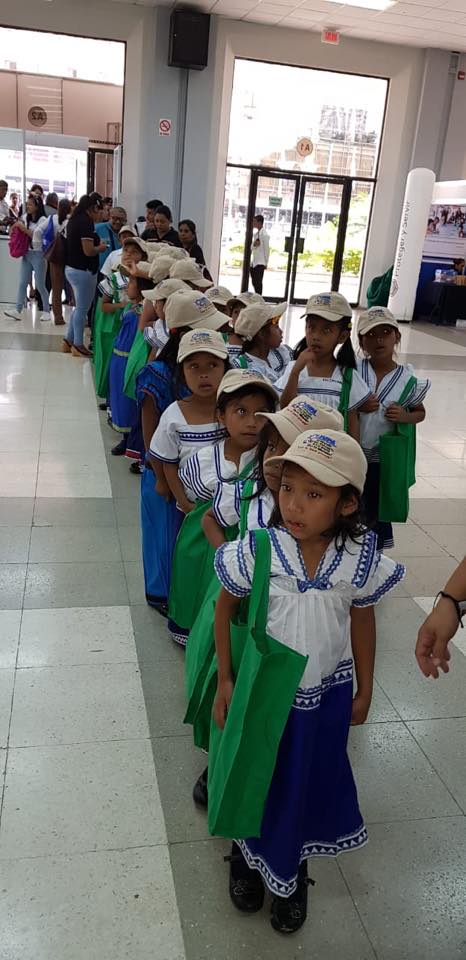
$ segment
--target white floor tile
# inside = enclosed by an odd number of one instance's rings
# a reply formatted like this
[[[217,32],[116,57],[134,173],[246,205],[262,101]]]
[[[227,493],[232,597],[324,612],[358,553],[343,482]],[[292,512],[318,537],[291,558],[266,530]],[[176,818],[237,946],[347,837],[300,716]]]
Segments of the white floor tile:
[[[0,669],[15,667],[19,641],[21,621],[21,610],[0,610]]]
[[[125,662],[136,662],[137,658],[129,606],[116,607],[104,607],[24,610],[22,622],[18,663],[18,667],[65,666]]]
[[[74,745],[9,750],[0,842],[0,859],[12,859],[109,849],[148,846],[167,842],[150,741],[145,739]]]
[[[435,597],[413,597],[413,599],[418,606],[424,611],[426,615],[430,614],[433,608]],[[455,635],[452,639],[452,643],[466,656],[466,638],[462,637],[465,632],[466,631],[459,626]]]

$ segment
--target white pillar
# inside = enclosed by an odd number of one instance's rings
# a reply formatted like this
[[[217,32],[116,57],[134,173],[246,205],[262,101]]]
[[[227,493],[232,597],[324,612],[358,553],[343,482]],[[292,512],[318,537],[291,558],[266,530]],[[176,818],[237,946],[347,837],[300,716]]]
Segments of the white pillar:
[[[434,172],[425,168],[415,168],[408,175],[404,199],[388,307],[394,314],[398,321],[411,322],[413,313],[430,205],[431,205],[435,180]]]

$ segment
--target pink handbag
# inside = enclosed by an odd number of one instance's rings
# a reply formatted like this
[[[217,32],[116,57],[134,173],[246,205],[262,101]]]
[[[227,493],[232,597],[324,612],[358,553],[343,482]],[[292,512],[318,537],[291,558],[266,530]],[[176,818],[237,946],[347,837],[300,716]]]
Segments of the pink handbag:
[[[30,239],[26,233],[19,229],[13,229],[9,237],[9,249],[10,255],[14,258],[19,258],[23,256],[28,252]]]

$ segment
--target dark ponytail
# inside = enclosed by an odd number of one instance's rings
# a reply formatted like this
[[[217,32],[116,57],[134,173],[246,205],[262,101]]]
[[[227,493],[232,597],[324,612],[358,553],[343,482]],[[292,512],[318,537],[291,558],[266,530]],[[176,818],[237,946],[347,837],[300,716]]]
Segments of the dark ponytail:
[[[336,361],[340,369],[349,368],[356,369],[356,358],[351,339],[351,318],[344,317],[339,323],[342,332],[349,330],[349,335],[338,350],[336,357]]]

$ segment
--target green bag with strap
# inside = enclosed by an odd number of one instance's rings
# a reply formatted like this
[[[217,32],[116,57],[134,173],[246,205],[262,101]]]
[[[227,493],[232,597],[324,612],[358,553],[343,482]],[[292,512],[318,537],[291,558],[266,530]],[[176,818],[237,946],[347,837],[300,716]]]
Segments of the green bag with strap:
[[[141,370],[146,366],[151,348],[144,338],[142,331],[138,329],[135,337],[127,360],[124,381],[124,393],[129,397],[134,400],[136,399],[136,379]]]
[[[260,836],[263,814],[281,740],[308,658],[269,636],[266,629],[268,612],[271,557],[270,539],[267,530],[256,530],[254,534],[256,545],[253,581],[245,619],[240,614],[230,625],[232,663],[235,685],[224,728],[220,731],[212,717],[209,743],[208,822],[210,834],[236,839]],[[216,657],[205,685],[210,690],[213,680],[216,688]]]
[[[93,324],[93,358],[96,394],[107,399],[109,391],[109,370],[114,341],[118,334],[121,326],[123,307],[113,313],[104,313],[102,309],[102,298],[98,297]],[[113,303],[120,303],[120,293],[115,275],[112,271],[110,278],[113,289]]]
[[[353,368],[347,367],[342,370],[342,387],[340,395],[340,399],[338,409],[343,416],[344,422],[344,431],[348,433],[348,412],[353,376]]]
[[[409,488],[415,483],[416,441],[416,428],[414,424],[395,423],[393,430],[382,435],[379,440],[380,478],[378,520],[386,522],[406,522],[409,509]],[[399,399],[398,403],[403,407],[417,384],[416,377],[410,377]]]
[[[212,572],[212,577],[200,610],[190,631],[186,648],[185,671],[185,687],[188,704],[184,723],[193,725],[194,740],[197,745],[207,749],[208,745],[212,704],[204,700],[202,715],[199,710],[203,688],[215,654],[214,622],[215,606],[221,587],[216,575]],[[250,500],[246,499],[253,493],[254,479],[246,479],[242,492],[239,529],[239,538],[244,538],[247,528],[247,518]],[[226,537],[230,540],[235,539],[238,534],[238,526],[226,528]]]

